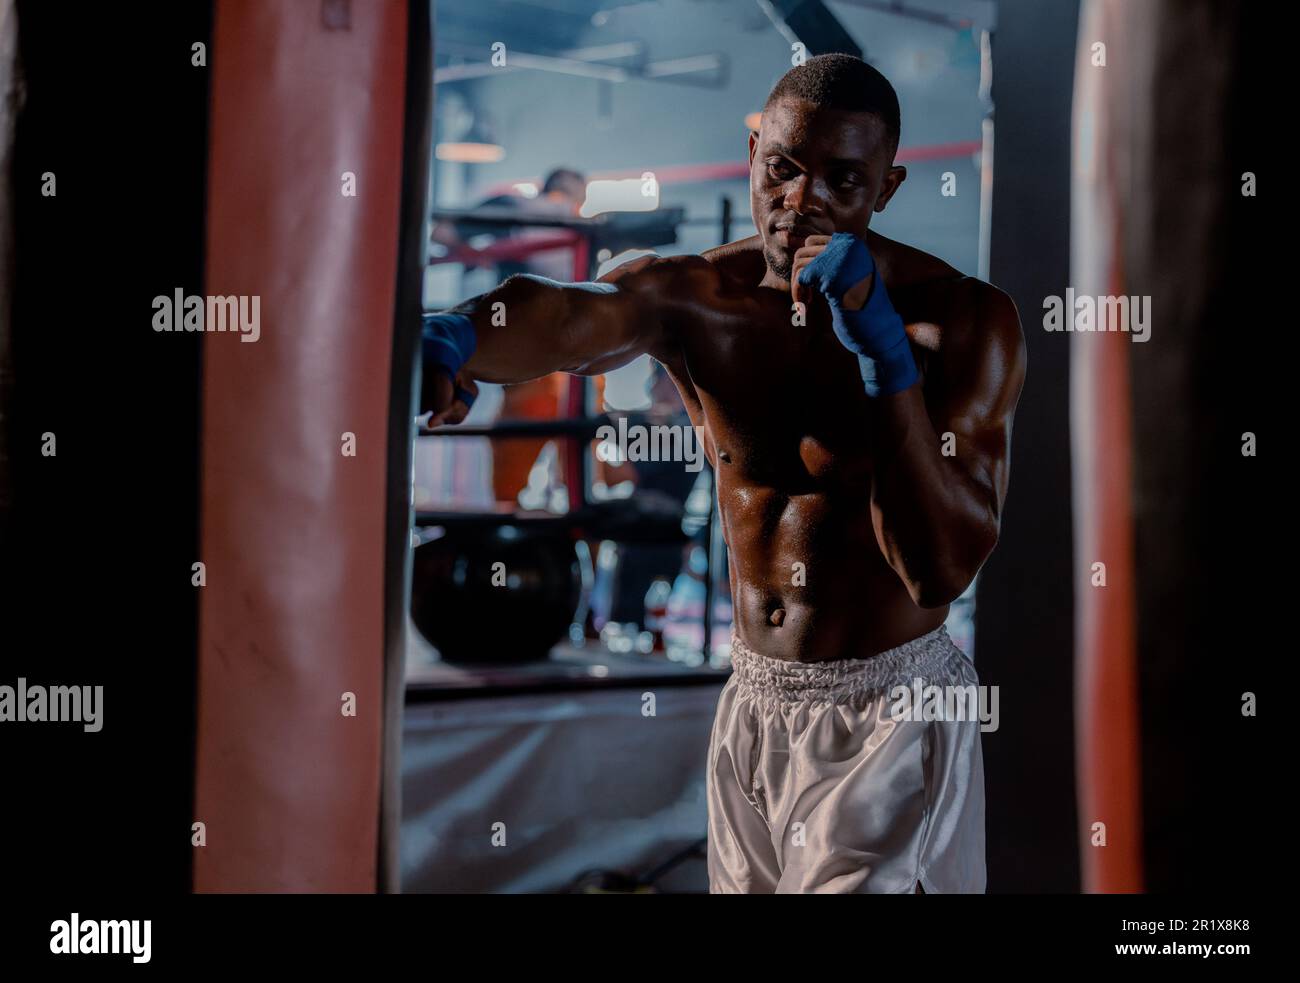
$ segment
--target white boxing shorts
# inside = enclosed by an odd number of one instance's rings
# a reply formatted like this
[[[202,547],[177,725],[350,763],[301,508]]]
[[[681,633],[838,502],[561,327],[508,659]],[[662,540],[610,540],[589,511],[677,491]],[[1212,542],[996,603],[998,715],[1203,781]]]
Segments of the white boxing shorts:
[[[917,719],[916,712],[899,720],[897,687],[979,685],[974,666],[941,628],[869,659],[799,663],[762,656],[732,638],[733,673],[721,692],[712,732],[707,766],[708,866],[711,893],[916,893],[918,882],[925,893],[985,891],[984,782],[979,719]]]

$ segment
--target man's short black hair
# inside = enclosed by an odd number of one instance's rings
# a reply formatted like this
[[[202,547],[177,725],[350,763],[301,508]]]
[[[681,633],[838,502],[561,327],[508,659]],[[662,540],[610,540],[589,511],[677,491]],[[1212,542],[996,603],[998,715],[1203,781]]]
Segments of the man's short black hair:
[[[858,58],[847,54],[827,54],[813,57],[789,70],[773,87],[763,109],[783,98],[803,99],[828,109],[876,114],[883,120],[891,146],[897,150],[901,127],[900,109],[896,92],[888,80],[875,68]]]
[[[543,194],[561,190],[565,184],[586,184],[586,179],[581,173],[569,168],[556,168],[545,179],[542,190]]]

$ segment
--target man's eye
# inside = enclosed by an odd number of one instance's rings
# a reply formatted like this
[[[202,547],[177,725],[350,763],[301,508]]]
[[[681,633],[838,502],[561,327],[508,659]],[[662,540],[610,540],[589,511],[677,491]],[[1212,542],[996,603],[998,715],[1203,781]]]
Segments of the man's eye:
[[[787,165],[777,162],[769,163],[768,168],[769,174],[776,179],[786,180],[793,176],[793,169]]]

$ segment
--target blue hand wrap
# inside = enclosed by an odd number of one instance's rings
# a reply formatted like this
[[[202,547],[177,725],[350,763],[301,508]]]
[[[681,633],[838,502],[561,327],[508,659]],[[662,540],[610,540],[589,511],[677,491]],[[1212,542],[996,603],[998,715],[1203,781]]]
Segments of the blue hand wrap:
[[[473,407],[476,396],[467,389],[459,386],[454,386],[454,399],[463,402],[468,409]]]
[[[919,376],[902,320],[893,307],[868,248],[861,238],[848,233],[836,233],[822,252],[800,273],[800,283],[821,290],[832,312],[832,325],[837,337],[846,348],[858,355],[863,382],[869,396],[887,395],[901,391],[916,383]],[[874,272],[875,276],[867,302],[860,311],[847,311],[842,306],[842,298],[852,287]]]
[[[440,367],[453,377],[472,356],[476,346],[476,337],[472,321],[464,314],[427,314],[423,315],[422,340],[422,354],[427,370],[431,364]]]

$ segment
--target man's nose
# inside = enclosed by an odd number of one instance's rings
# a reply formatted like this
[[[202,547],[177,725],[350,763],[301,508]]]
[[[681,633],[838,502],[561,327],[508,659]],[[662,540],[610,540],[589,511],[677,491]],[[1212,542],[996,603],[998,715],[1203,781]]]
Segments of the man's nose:
[[[801,215],[820,214],[824,209],[824,203],[816,187],[816,182],[807,174],[803,174],[790,183],[784,197],[784,204],[786,208]]]

